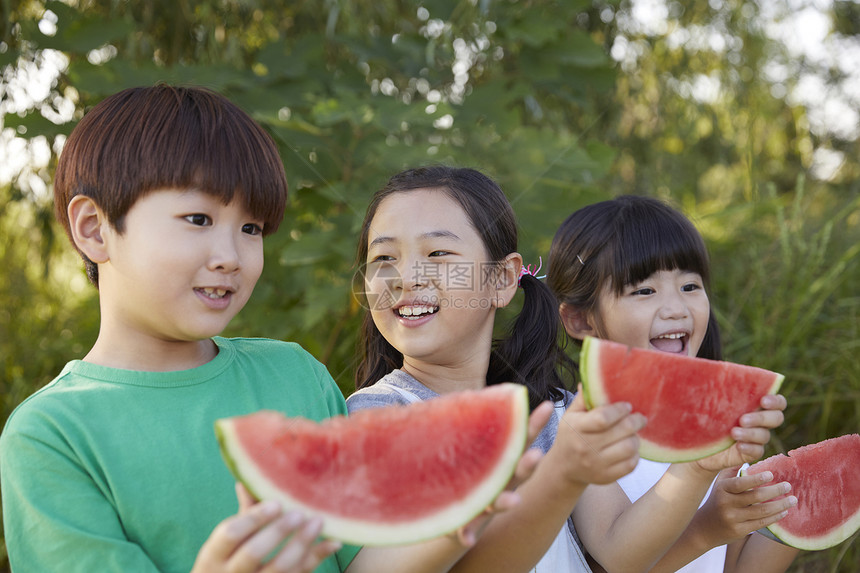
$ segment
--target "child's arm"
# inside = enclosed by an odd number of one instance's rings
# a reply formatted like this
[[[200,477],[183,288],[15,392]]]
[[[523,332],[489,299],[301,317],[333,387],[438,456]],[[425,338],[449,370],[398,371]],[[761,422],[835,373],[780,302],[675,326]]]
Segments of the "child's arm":
[[[644,426],[645,420],[641,415],[631,415],[629,404],[615,404],[585,412],[581,391],[561,419],[554,444],[538,466],[533,477],[517,490],[522,499],[522,503],[494,519],[478,542],[452,570],[484,572],[525,571],[533,567],[543,556],[565,524],[574,506],[588,483],[604,483],[611,482],[632,470],[638,460],[636,432]]]
[[[762,535],[754,533],[741,540],[728,544],[724,573],[782,573],[787,570],[799,552],[797,549],[769,539]]]
[[[716,473],[703,470],[692,463],[672,465],[652,488],[633,504],[617,483],[601,486],[589,486],[574,509],[573,516],[577,532],[590,555],[605,569],[612,572],[647,571],[676,542],[698,507]]]
[[[574,517],[578,532],[589,553],[609,571],[626,571],[647,570],[654,563],[653,571],[674,571],[711,548],[726,542],[701,532],[694,526],[690,532],[686,530],[708,488],[721,469],[755,461],[762,456],[772,428],[778,427],[782,422],[786,400],[780,395],[763,397],[761,404],[762,410],[745,414],[740,418],[740,426],[732,429],[732,436],[737,442],[728,449],[697,461],[672,465],[656,484],[644,495],[631,505],[619,487],[589,488],[575,508]],[[623,546],[625,551],[616,551]]]

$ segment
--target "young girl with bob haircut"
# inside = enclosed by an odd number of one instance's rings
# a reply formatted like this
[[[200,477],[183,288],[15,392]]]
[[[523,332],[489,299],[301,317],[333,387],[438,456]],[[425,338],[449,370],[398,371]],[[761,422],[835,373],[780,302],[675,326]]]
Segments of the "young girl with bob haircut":
[[[457,567],[480,565],[486,571],[588,571],[581,544],[610,571],[645,571],[659,559],[681,533],[717,471],[683,464],[642,503],[632,505],[614,481],[629,472],[638,461],[636,432],[645,424],[641,415],[630,413],[630,404],[615,404],[586,412],[580,397],[572,398],[559,374],[569,365],[558,343],[557,303],[540,280],[523,271],[522,258],[517,252],[517,227],[513,211],[499,186],[476,170],[436,166],[410,170],[395,175],[370,201],[358,247],[358,263],[365,265],[362,278],[368,306],[362,333],[362,360],[357,372],[357,391],[346,400],[351,411],[434,398],[442,394],[511,380],[528,386],[533,405],[551,400],[557,412],[534,444],[546,453],[531,479],[518,489],[523,503],[495,519]],[[754,416],[748,428],[737,428],[738,445],[712,462],[722,468],[750,451],[759,455],[770,434],[766,428],[782,421],[781,411],[771,416]],[[519,275],[524,294],[522,309],[502,339],[493,340],[495,312],[513,300]]]
[[[560,315],[567,334],[578,341],[589,335],[643,348],[717,360],[723,359],[719,330],[707,296],[710,278],[709,258],[702,236],[685,216],[667,204],[653,198],[622,195],[615,199],[593,204],[576,211],[558,229],[551,246],[548,269],[548,284],[560,302]],[[797,551],[759,535],[748,534],[781,519],[796,501],[791,495],[779,501],[773,499],[791,491],[788,483],[768,484],[773,475],[735,477],[741,461],[750,463],[762,455],[762,449],[748,449],[743,457],[719,473],[707,500],[692,518],[691,523],[654,570],[673,571],[689,562],[682,570],[699,573],[730,571],[782,572],[790,565]],[[640,460],[635,470],[617,481],[632,502],[642,499],[676,465]],[[750,424],[746,417],[767,415],[779,419],[786,400],[780,395],[763,397],[761,407],[771,410],[745,415],[740,422]],[[702,468],[712,472],[716,468],[712,463]]]

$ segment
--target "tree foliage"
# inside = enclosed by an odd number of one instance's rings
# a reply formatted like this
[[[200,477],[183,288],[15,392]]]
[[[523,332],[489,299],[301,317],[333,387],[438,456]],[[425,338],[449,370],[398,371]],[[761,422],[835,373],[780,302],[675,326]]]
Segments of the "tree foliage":
[[[90,105],[125,87],[165,82],[206,85],[228,96],[268,129],[280,147],[290,186],[290,203],[282,231],[266,239],[267,265],[253,298],[226,333],[297,340],[327,365],[346,394],[352,390],[355,337],[363,310],[351,291],[358,228],[371,193],[404,167],[437,162],[479,168],[498,180],[512,201],[521,224],[521,251],[530,263],[546,252],[555,229],[576,207],[620,193],[642,193],[672,199],[694,218],[711,246],[716,279],[712,298],[727,340],[729,358],[786,372],[791,407],[774,449],[788,448],[855,431],[860,419],[860,376],[855,362],[858,302],[850,287],[856,282],[858,229],[857,143],[811,130],[804,107],[790,102],[765,76],[785,51],[763,31],[757,3],[740,1],[667,3],[663,28],[655,31],[634,26],[633,6],[625,2],[578,0],[429,0],[281,1],[265,0],[116,2],[112,0],[4,2],[0,38],[4,130],[47,152],[48,160],[0,188],[0,217],[6,238],[0,248],[7,272],[0,279],[0,347],[4,417],[28,394],[52,378],[66,360],[81,356],[97,334],[97,303],[69,249],[51,222],[50,178],[62,141]],[[837,178],[827,183],[810,176],[817,148],[842,149],[846,158]],[[805,557],[799,566],[840,568],[857,561],[858,549],[849,544],[833,552]],[[28,96],[20,80],[57,60],[63,65],[46,94]],[[849,37],[858,31],[842,18],[838,32]],[[843,1],[834,9],[856,15]]]

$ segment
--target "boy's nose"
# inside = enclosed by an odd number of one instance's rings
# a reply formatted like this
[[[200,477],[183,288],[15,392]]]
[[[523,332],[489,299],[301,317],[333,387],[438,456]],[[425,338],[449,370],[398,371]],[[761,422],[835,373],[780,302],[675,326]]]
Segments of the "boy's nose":
[[[234,237],[229,233],[223,233],[216,239],[210,254],[209,267],[214,270],[219,270],[225,272],[233,272],[240,267],[240,254]]]

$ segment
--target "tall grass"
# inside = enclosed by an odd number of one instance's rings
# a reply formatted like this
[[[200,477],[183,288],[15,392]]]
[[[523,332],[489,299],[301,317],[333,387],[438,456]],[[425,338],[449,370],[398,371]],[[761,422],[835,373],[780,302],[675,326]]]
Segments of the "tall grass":
[[[779,195],[771,189],[734,209],[696,214],[711,249],[714,280],[712,302],[721,325],[727,360],[760,366],[786,374],[782,392],[788,400],[785,423],[774,432],[768,455],[860,430],[860,362],[857,358],[860,311],[860,197],[843,195],[823,187],[813,188],[800,179],[793,194]],[[856,573],[860,568],[860,544],[856,535],[833,549],[801,554],[789,571]]]

